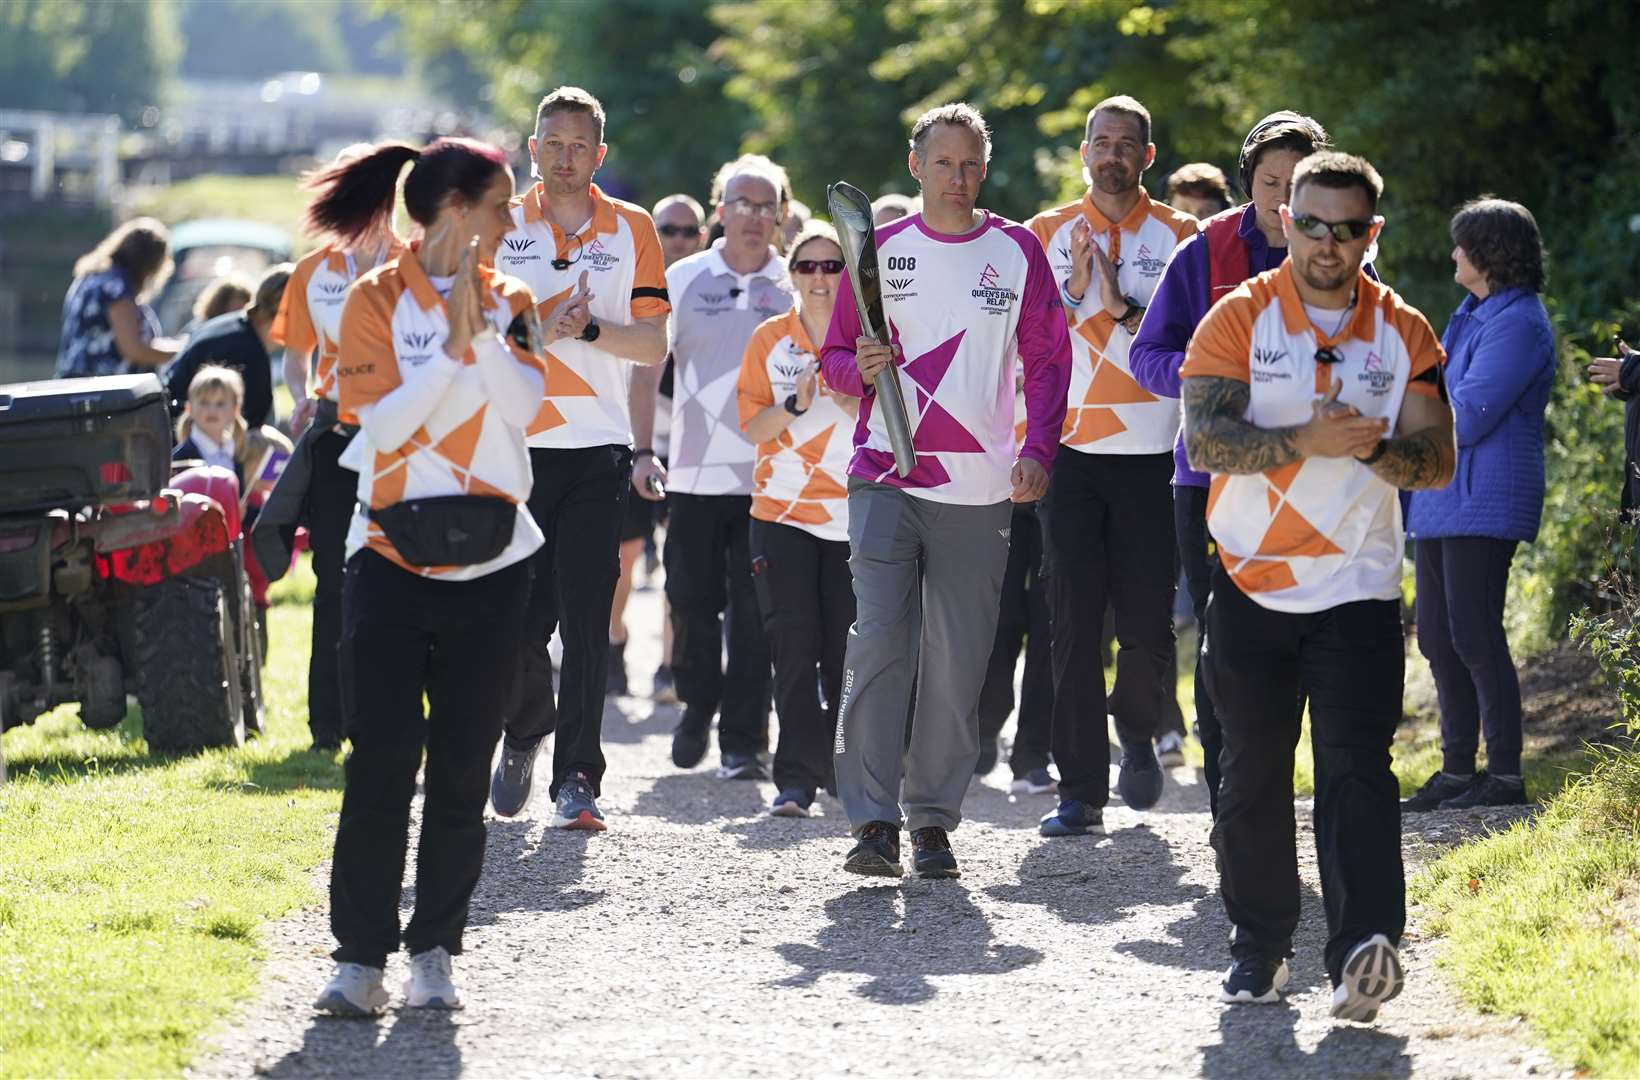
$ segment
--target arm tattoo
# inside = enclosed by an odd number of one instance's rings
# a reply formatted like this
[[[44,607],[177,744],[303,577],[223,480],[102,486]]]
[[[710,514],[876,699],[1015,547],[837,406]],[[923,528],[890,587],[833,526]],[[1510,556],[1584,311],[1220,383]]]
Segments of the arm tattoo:
[[[1296,448],[1296,427],[1266,429],[1258,427],[1244,419],[1250,399],[1250,385],[1225,377],[1193,376],[1184,378],[1182,385],[1186,450],[1191,466],[1199,470],[1228,475],[1259,473],[1299,461],[1302,456]]]
[[[1455,467],[1455,448],[1450,436],[1443,438],[1441,432],[1435,429],[1428,429],[1387,439],[1382,457],[1369,466],[1380,478],[1400,489],[1412,490],[1443,487],[1450,482]]]

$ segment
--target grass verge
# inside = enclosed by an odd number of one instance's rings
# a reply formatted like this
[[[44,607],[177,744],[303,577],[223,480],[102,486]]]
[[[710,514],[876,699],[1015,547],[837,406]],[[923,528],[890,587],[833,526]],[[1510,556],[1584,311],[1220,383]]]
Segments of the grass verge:
[[[105,733],[84,730],[71,706],[4,735],[11,782],[0,789],[0,1056],[0,1076],[177,1074],[192,1059],[199,1036],[252,991],[260,955],[254,932],[262,922],[319,899],[311,872],[328,855],[343,776],[336,758],[307,751],[305,694],[312,580],[305,565],[276,589],[270,620],[273,646],[266,678],[268,732],[243,748],[175,759],[149,755],[135,707],[120,728]]]
[[[1619,1077],[1640,1075],[1640,753],[1605,749],[1590,773],[1569,784],[1535,819],[1448,853],[1415,878],[1410,891],[1423,932],[1446,938],[1437,960],[1467,999],[1484,1011],[1524,1017],[1547,1048],[1585,1074]]]

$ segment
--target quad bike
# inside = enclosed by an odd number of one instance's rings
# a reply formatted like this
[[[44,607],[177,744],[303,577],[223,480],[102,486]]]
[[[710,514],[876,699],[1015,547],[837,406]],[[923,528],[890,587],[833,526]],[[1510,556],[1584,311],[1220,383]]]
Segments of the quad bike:
[[[194,467],[172,476],[170,421],[162,385],[152,374],[0,385],[0,731],[29,722],[58,705],[74,701],[87,728],[112,728],[125,717],[127,693],[134,693],[141,707],[143,732],[152,752],[168,753],[239,744],[261,725],[260,635],[242,545],[238,485],[231,471]]]

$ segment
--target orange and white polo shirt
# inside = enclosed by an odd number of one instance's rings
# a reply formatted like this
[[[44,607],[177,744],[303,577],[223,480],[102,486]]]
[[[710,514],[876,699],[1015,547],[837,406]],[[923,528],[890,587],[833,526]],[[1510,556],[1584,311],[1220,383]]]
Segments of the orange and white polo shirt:
[[[847,542],[847,470],[853,450],[852,436],[856,420],[826,394],[818,390],[809,408],[773,440],[757,444],[751,516],[760,520],[796,526],[823,540]],[[756,414],[795,393],[797,378],[805,368],[817,362],[819,354],[795,310],[768,319],[755,330],[745,351],[737,386],[739,419],[742,429]]]
[[[669,313],[663,257],[651,216],[642,208],[604,195],[595,184],[590,186],[594,213],[579,233],[566,234],[545,216],[540,183],[512,201],[513,228],[504,238],[496,254],[496,268],[523,281],[538,300],[537,305],[543,319],[577,287],[581,273],[587,273],[593,315],[601,322],[622,325]],[[567,339],[554,342],[546,352],[547,380],[544,403],[528,431],[531,448],[576,448],[610,444],[633,445],[628,394],[633,362],[614,356],[593,343]]]
[[[1073,356],[1067,409],[1062,436],[1063,445],[1085,453],[1116,454],[1171,453],[1180,427],[1179,400],[1158,397],[1141,387],[1132,376],[1127,355],[1134,336],[1104,310],[1096,277],[1087,289],[1079,309],[1068,312]],[[1150,198],[1141,187],[1139,200],[1123,220],[1111,223],[1085,194],[1083,200],[1039,213],[1028,225],[1044,246],[1058,282],[1063,285],[1071,273],[1071,231],[1079,219],[1089,222],[1095,241],[1116,265],[1122,293],[1144,307],[1150,303],[1164,268],[1176,247],[1198,231],[1196,219]]]
[[[1333,335],[1316,327],[1297,291],[1290,261],[1246,282],[1220,300],[1199,325],[1189,345],[1180,376],[1231,378],[1251,386],[1246,419],[1261,429],[1305,424],[1335,377],[1343,382],[1339,400],[1366,416],[1389,418],[1392,432],[1406,393],[1439,396],[1437,370],[1446,357],[1425,318],[1386,286],[1362,274],[1358,278],[1354,311]],[[1354,458],[1310,458],[1256,475],[1212,475],[1206,520],[1228,574],[1243,591],[1265,608],[1285,612],[1315,612],[1360,600],[1388,600],[1400,597],[1404,534],[1397,489]],[[1320,347],[1331,347],[1340,359],[1330,365],[1314,359]]]
[[[468,350],[460,369],[442,393],[421,427],[394,450],[381,450],[372,442],[370,413],[361,417],[361,429],[342,456],[342,464],[359,472],[357,503],[347,539],[347,557],[367,547],[412,573],[452,581],[478,578],[529,557],[543,542],[543,535],[525,506],[533,484],[524,430],[503,420],[490,406],[472,348]],[[449,332],[445,302],[412,253],[408,252],[362,277],[350,292],[343,312],[338,377],[341,408],[350,411],[393,408],[395,392],[409,388],[426,367],[447,360],[442,349]],[[499,497],[516,504],[518,513],[512,541],[496,559],[470,566],[418,567],[405,562],[363,508],[377,509],[410,499],[463,494]],[[525,284],[480,266],[486,320],[501,333],[534,302]],[[542,360],[508,343],[513,358],[546,374]]]
[[[342,313],[348,290],[359,275],[354,257],[344,248],[331,244],[316,249],[301,258],[295,265],[269,333],[272,339],[297,354],[315,353],[309,396],[339,402],[336,374]],[[403,247],[395,237],[380,262],[397,258]],[[356,423],[356,417],[344,413],[341,418],[344,423]]]

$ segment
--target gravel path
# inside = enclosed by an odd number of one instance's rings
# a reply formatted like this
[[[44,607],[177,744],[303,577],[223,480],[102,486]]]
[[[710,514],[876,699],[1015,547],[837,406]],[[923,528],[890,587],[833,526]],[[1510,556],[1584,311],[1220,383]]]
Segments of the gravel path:
[[[306,909],[264,930],[270,960],[256,998],[216,1035],[191,1075],[663,1077],[1002,1076],[1362,1076],[1495,1077],[1558,1072],[1520,1026],[1473,1014],[1439,978],[1424,942],[1407,943],[1408,987],[1372,1027],[1332,1023],[1320,953],[1324,932],[1313,859],[1305,868],[1306,894],[1291,995],[1283,1006],[1223,1008],[1213,998],[1226,957],[1227,925],[1216,897],[1204,788],[1190,770],[1176,770],[1160,807],[1142,816],[1113,804],[1105,840],[1042,840],[1034,828],[1051,797],[1010,799],[1005,765],[972,786],[954,845],[966,874],[960,881],[880,884],[841,872],[848,832],[839,805],[822,796],[826,817],[797,822],[763,815],[772,785],[717,782],[706,769],[680,774],[667,759],[674,710],[624,698],[606,711],[606,835],[547,831],[545,796],[520,820],[492,820],[485,871],[458,970],[469,1006],[455,1015],[396,1009],[375,1022],[321,1019],[308,1006],[329,972],[325,908]],[[1480,822],[1431,814],[1431,835],[1407,837],[1415,860]],[[659,644],[635,634],[628,654],[635,688],[647,688]],[[632,626],[658,626],[658,594],[636,593],[629,619]],[[405,970],[397,957],[387,973],[395,998]]]

